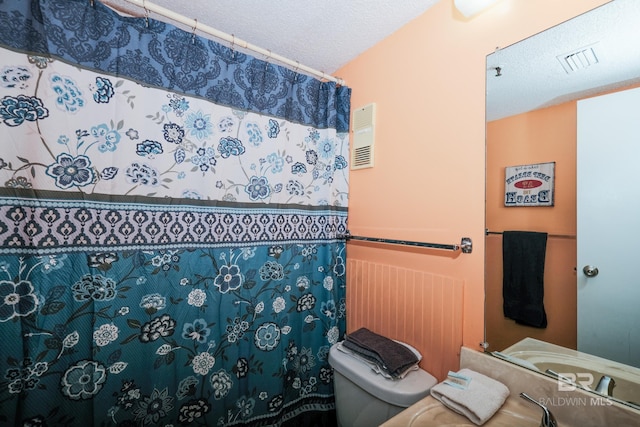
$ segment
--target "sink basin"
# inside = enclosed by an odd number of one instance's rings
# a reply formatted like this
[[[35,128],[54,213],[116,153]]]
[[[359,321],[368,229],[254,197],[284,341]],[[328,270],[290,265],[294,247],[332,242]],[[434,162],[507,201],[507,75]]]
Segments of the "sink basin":
[[[613,378],[616,384],[613,390],[613,398],[624,403],[632,403],[640,406],[640,369],[602,358],[551,344],[528,338],[504,350],[501,354],[505,355],[515,362],[523,361],[542,372],[549,369],[571,379],[576,383],[590,390],[594,390],[599,380],[604,374]]]
[[[611,376],[615,381],[615,386],[613,389],[613,398],[625,402],[640,403],[640,386],[639,377],[630,375],[628,372],[621,372],[578,360],[567,360],[548,358],[544,362],[540,362],[537,366],[544,370],[548,369],[566,376],[571,373],[575,380],[586,388],[594,390],[600,378],[605,374]]]
[[[464,416],[456,413],[442,404],[434,398],[429,396],[416,403],[391,419],[384,423],[381,427],[478,427]],[[539,427],[542,413],[538,408],[532,407],[518,397],[510,397],[496,414],[482,426],[486,427],[511,427],[515,426],[524,427]]]

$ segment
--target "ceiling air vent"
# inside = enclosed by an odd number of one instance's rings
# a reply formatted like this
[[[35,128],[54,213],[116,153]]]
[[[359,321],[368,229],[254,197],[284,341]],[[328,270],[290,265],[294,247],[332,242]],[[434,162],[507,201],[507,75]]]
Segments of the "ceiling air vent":
[[[588,46],[556,57],[568,74],[587,68],[598,63],[598,58],[592,46]]]
[[[375,116],[375,104],[372,103],[355,110],[353,116],[353,145],[351,163],[351,170],[374,167],[374,158]]]

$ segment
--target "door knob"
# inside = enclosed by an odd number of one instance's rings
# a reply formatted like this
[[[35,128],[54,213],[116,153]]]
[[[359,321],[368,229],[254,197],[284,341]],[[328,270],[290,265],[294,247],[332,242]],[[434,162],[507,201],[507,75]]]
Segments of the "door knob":
[[[586,265],[583,269],[583,273],[588,277],[593,277],[597,276],[599,272],[597,267],[590,265]]]

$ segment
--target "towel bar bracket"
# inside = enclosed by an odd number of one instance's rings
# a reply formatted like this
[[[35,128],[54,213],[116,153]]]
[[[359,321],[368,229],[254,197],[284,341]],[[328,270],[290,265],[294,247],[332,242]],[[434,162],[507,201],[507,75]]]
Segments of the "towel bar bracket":
[[[465,237],[464,236],[461,240],[461,247],[462,253],[472,253],[473,246],[471,238]]]

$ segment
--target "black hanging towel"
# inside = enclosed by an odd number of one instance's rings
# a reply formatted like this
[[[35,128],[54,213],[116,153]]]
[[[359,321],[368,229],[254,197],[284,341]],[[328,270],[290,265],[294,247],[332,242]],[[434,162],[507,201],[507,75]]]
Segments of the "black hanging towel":
[[[547,325],[547,318],[543,303],[544,291],[544,271],[547,237],[547,233],[519,231],[503,231],[503,308],[505,317],[510,318],[521,324],[545,329]]]

